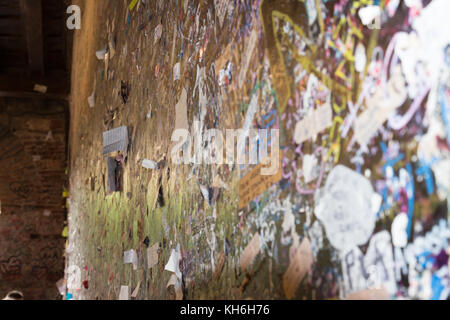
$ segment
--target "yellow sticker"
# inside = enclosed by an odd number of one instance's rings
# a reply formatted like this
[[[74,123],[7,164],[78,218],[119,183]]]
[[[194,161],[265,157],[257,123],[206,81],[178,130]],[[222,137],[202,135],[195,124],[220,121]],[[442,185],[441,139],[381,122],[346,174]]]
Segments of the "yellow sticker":
[[[62,232],[62,236],[65,238],[69,237],[68,236],[68,228],[69,227],[65,226]]]
[[[129,5],[129,10],[132,11],[138,2],[140,0],[133,0]]]

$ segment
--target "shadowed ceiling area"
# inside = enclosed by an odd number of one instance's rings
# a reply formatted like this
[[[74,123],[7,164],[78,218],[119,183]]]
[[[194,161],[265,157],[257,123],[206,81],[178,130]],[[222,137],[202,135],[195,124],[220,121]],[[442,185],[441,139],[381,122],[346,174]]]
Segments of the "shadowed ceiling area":
[[[66,1],[56,0],[0,0],[0,97],[29,97],[40,96],[48,98],[67,98],[69,91],[69,67],[70,40],[67,36],[67,30],[65,26]],[[45,95],[33,91],[35,84],[47,85],[47,91]]]

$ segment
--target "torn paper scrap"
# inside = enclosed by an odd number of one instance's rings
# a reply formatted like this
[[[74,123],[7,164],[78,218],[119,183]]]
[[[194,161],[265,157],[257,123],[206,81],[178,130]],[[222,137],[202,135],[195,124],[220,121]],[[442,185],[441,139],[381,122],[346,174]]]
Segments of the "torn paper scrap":
[[[115,49],[115,42],[114,38],[110,33],[109,38],[108,44],[109,52],[109,58],[112,59],[115,55],[116,50]]]
[[[199,186],[201,190],[201,192],[206,202],[207,201],[209,204],[209,192],[207,187],[202,185],[199,185]]]
[[[136,251],[133,249],[129,250],[124,252],[124,264],[131,263],[133,264],[133,269],[136,270],[137,270],[138,263],[138,259]]]
[[[162,32],[162,24],[157,24],[159,25],[155,28],[154,39],[154,43],[155,45],[157,41],[161,38]]]
[[[313,0],[307,0],[305,3],[308,14],[308,25],[311,27],[313,25],[317,18],[317,13],[316,2]]]
[[[95,105],[95,92],[93,91],[91,95],[88,98],[88,104],[90,108],[93,108]]]
[[[366,26],[370,24],[375,20],[380,17],[381,14],[381,10],[380,6],[374,5],[369,5],[364,7],[359,10],[359,15],[362,23]]]
[[[119,300],[129,300],[129,291],[130,291],[128,286],[121,286],[119,297]]]
[[[37,92],[45,94],[47,91],[47,86],[38,84],[35,84],[35,85],[33,90]]]
[[[152,160],[144,159],[142,163],[142,166],[147,169],[157,169],[158,167],[158,163],[156,163],[156,162]]]
[[[310,241],[305,237],[302,242],[295,250],[295,252],[290,262],[287,270],[283,276],[283,290],[288,300],[293,298],[298,287],[303,279],[307,274],[313,262],[313,253]]]
[[[159,259],[158,258],[159,243],[154,244],[154,245],[147,249],[147,258],[148,268],[150,269],[157,265]]]
[[[178,129],[189,129],[187,113],[187,92],[185,88],[184,87],[180,96],[179,100],[175,106],[175,130]]]
[[[332,125],[332,108],[329,102],[324,104],[324,105],[319,107],[303,119],[297,122],[295,127],[294,138],[296,143],[299,144],[304,142],[313,137],[325,129]]]
[[[363,44],[361,42],[357,44],[355,55],[355,67],[356,71],[361,72],[363,72],[367,62],[366,54],[366,50]]]
[[[107,48],[107,46],[104,47],[106,48],[96,51],[96,56],[98,60],[104,60],[108,51]]]
[[[65,295],[66,289],[66,282],[64,278],[60,279],[57,283],[56,281],[56,286],[58,289],[59,293],[63,296]]]
[[[307,154],[305,154],[303,158],[303,166],[302,164],[303,175],[305,182],[305,183],[309,183],[316,179],[318,176],[318,170],[314,170],[318,168],[318,162],[317,158],[313,155]]]
[[[256,233],[253,237],[249,244],[247,246],[242,253],[240,257],[240,264],[242,272],[245,272],[248,266],[252,263],[255,258],[259,253],[261,248],[261,244],[260,237],[259,233]]]
[[[126,152],[128,147],[128,132],[126,126],[122,126],[105,132],[103,132],[103,148],[102,155],[105,155],[109,153],[117,151],[121,151]]]
[[[96,84],[96,80],[95,78],[94,83],[91,95],[88,98],[88,103],[89,107],[93,108],[95,105],[95,96]]]
[[[173,77],[174,81],[179,80],[180,80],[180,62],[177,62],[174,67],[173,70]]]
[[[359,291],[352,293],[347,296],[346,300],[391,300],[391,298],[389,294],[386,289],[385,289],[382,285],[380,289],[368,289]]]
[[[401,213],[396,215],[392,223],[391,227],[392,241],[394,246],[396,247],[403,248],[407,246],[408,240],[407,228],[409,219],[407,214],[405,213]]]
[[[141,281],[139,281],[136,287],[131,295],[132,298],[136,298],[139,292],[140,287],[141,283]]]
[[[173,286],[177,283],[178,279],[176,275],[174,274],[172,274],[171,277],[170,277],[166,287],[168,288],[169,286],[173,285]]]
[[[178,247],[177,250],[172,250],[170,258],[165,267],[166,272],[167,271],[174,272],[179,279],[183,278],[180,270],[179,267],[179,262],[181,258],[180,254],[178,251]]]
[[[175,299],[178,300],[182,300],[183,298],[183,294],[181,282],[179,278],[174,274],[172,274],[166,286],[166,288],[169,288],[170,286],[174,286],[175,294]]]

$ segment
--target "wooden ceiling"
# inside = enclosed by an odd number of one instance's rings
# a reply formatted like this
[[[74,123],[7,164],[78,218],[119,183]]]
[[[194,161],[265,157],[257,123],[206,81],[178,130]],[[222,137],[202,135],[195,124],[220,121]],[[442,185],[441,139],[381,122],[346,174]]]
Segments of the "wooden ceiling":
[[[0,0],[0,97],[24,97],[67,98],[70,89],[69,82],[70,67],[69,61],[71,42],[69,38],[70,34],[66,27],[66,20],[68,16],[66,13],[67,1],[63,0]],[[47,85],[47,94],[33,92],[35,84]]]

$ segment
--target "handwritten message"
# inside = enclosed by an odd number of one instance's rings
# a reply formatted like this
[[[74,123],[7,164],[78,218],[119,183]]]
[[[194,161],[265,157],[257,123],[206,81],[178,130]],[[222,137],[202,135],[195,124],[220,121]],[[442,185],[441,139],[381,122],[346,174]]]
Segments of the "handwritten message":
[[[265,164],[261,163],[256,166],[243,178],[239,181],[238,188],[238,198],[239,196],[238,207],[243,208],[252,200],[263,193],[265,191],[272,185],[277,182],[281,180],[282,176],[282,171],[281,158],[277,173],[273,175],[261,175],[261,169]]]

